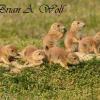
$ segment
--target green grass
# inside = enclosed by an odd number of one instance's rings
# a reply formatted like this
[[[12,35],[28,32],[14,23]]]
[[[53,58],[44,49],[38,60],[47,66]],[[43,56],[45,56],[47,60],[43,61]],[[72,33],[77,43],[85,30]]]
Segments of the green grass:
[[[1,66],[0,71],[0,100],[100,100],[100,61],[97,61],[93,60],[76,66],[72,66],[69,71],[63,69],[60,65],[56,65],[52,64],[52,65],[45,64],[39,67],[32,69],[25,69],[19,74],[11,74],[7,71],[5,71]],[[31,3],[34,10],[34,14],[0,14],[0,45],[12,43],[14,44],[20,49],[29,44],[32,44],[38,47],[42,48],[42,40],[41,38],[47,33],[49,29],[51,24],[57,21],[59,21],[63,22],[65,26],[69,29],[71,22],[76,19],[81,19],[85,21],[86,25],[86,26],[83,31],[83,35],[86,34],[94,34],[98,31],[100,31],[100,13],[99,9],[100,9],[99,3],[100,5],[100,0],[56,0],[58,1],[46,0],[1,0],[0,3],[4,3],[5,4],[9,7],[22,7],[23,9],[28,6],[27,5]],[[49,14],[43,14],[39,12],[38,7],[39,9],[39,4],[43,4],[45,3],[50,5],[55,3],[59,5],[63,3],[67,5],[64,11],[61,15]],[[63,46],[63,40],[60,45]]]
[[[40,68],[29,69],[25,69],[19,74],[10,74],[2,69],[0,71],[0,93],[2,99],[6,98],[8,100],[13,100],[14,98],[18,100],[24,100],[22,99],[29,100],[36,100],[34,99],[43,100],[83,100],[99,100],[100,98],[100,66],[99,68],[100,62],[98,61],[92,61],[90,62],[85,63],[78,65],[80,66],[72,66],[69,71],[68,71],[64,69],[60,66],[52,64],[50,67],[48,64],[47,64],[40,66]]]

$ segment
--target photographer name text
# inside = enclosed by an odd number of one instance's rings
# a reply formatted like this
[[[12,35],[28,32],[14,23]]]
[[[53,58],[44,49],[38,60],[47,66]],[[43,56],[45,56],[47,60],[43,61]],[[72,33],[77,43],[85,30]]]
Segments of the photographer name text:
[[[31,4],[29,4],[26,8],[22,9],[21,7],[9,7],[5,4],[0,4],[0,13],[6,13],[10,14],[15,13],[34,13],[34,9],[33,9]],[[59,5],[55,4],[50,5],[46,4],[41,4],[43,5],[40,5],[38,9],[40,13],[52,13],[59,14],[63,13],[64,9],[65,9],[66,5],[63,4]]]

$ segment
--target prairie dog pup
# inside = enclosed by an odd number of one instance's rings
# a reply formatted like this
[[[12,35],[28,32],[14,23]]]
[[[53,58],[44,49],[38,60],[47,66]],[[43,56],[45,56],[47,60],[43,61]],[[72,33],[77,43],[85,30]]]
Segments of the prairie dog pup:
[[[95,36],[94,37],[95,42],[96,40],[96,45],[98,53],[100,53],[100,32],[97,32]]]
[[[93,36],[88,36],[84,38],[81,40],[80,39],[79,46],[79,52],[84,53],[92,53],[99,54],[100,52],[100,32],[97,32],[99,33],[95,33],[97,34]]]
[[[14,45],[8,44],[10,45],[1,46],[0,49],[0,61],[1,63],[10,64],[10,60],[15,59],[13,58],[17,56],[17,49]]]
[[[78,48],[79,52],[84,53],[88,53],[86,54],[90,53],[93,53],[98,54],[97,47],[96,48],[96,43],[95,39],[91,36],[87,36],[89,37],[86,37],[81,40],[80,39],[79,46],[79,50]]]
[[[67,64],[69,63],[72,64],[78,64],[79,63],[79,59],[78,56],[77,56],[73,53],[69,52],[71,53],[67,53],[63,48],[55,47],[50,48],[47,52],[46,50],[46,55],[48,59],[48,60],[51,64],[53,62],[54,63],[58,63],[63,67],[67,69],[69,69]]]
[[[74,48],[73,47],[76,42],[78,45],[79,40],[77,35],[77,31],[78,33],[85,25],[85,23],[81,21],[73,21],[71,25],[70,29],[66,34],[64,41],[65,46],[66,50],[70,52],[75,50],[73,50]]]
[[[23,51],[22,49],[22,53],[21,56],[22,54],[22,59],[26,61],[28,61],[26,62],[33,66],[41,65],[43,62],[44,57],[45,59],[45,54],[43,50],[40,50],[36,48],[33,46],[27,46]]]
[[[55,23],[53,24],[52,24],[50,29],[48,33],[43,39],[43,45],[44,49],[47,49],[52,47],[55,46],[57,41],[63,37],[65,32],[66,32],[66,30],[63,24],[61,23]]]

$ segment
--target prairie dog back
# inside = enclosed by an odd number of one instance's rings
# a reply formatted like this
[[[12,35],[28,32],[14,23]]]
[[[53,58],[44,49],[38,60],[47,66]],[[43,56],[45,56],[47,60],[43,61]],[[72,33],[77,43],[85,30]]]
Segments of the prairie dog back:
[[[99,54],[100,52],[100,32],[98,32],[93,36],[88,36],[83,38],[79,43],[79,52],[86,53],[92,53]]]
[[[30,46],[26,46],[20,53],[20,55],[25,57],[26,56],[30,56],[32,52],[33,52],[38,49],[34,46],[32,45],[28,45]]]
[[[79,59],[78,56],[71,52],[67,52],[63,49],[65,48],[54,47],[50,48],[47,52],[46,50],[46,54],[50,63],[54,62],[52,63],[58,63],[63,67],[67,69],[69,69],[68,64],[68,63],[73,64],[78,64],[79,63]]]

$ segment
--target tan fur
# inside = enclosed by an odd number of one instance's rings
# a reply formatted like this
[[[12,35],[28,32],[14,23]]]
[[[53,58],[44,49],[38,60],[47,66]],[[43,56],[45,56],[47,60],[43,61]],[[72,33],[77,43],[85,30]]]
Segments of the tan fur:
[[[64,50],[65,49],[57,47],[54,47],[50,48],[47,52],[46,50],[46,54],[50,63],[53,62],[54,63],[58,63],[63,67],[67,69],[68,69],[68,63],[73,64],[78,64],[79,62],[78,56],[77,56],[73,53],[69,53]]]
[[[24,57],[28,57],[36,50],[38,49],[36,47],[32,45],[29,45],[25,47],[19,54],[24,58]]]
[[[93,37],[89,36],[84,38],[79,42],[79,52],[84,53],[88,53],[86,54],[91,53],[96,53],[97,55],[96,42]]]
[[[50,48],[56,45],[56,42],[63,37],[65,32],[65,28],[63,24],[59,23],[55,23],[53,24],[52,24],[50,29],[48,33],[43,39],[43,47],[46,48]]]
[[[95,58],[96,60],[100,60],[100,55],[90,54],[83,53],[79,52],[75,52],[75,54],[79,57],[80,61],[80,62],[92,60]]]
[[[99,54],[100,52],[100,32],[97,32],[95,36],[94,37],[94,38],[96,42],[96,47]]]
[[[34,46],[27,46],[25,49],[22,50],[22,52],[20,53],[22,55],[22,59],[24,59],[26,62],[29,63],[31,66],[37,66],[37,65],[41,65],[43,63],[43,60],[45,58],[45,54],[43,50],[41,50],[34,47]],[[22,54],[21,53],[22,53]]]
[[[79,43],[79,52],[84,53],[92,53],[99,54],[100,52],[100,32],[98,32],[98,34],[97,32],[95,36],[88,36],[82,39]]]
[[[17,54],[17,48],[13,45],[4,45],[6,46],[1,46],[0,49],[0,61],[1,63],[10,64],[10,58],[12,58],[16,56]]]
[[[74,44],[77,44],[79,41],[77,33],[78,32],[85,26],[85,23],[81,21],[73,21],[70,28],[69,32],[67,32],[65,38],[64,42],[66,50],[70,52],[73,51],[74,51],[73,48]]]

